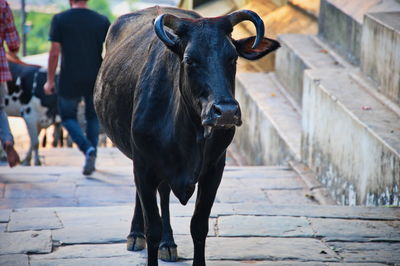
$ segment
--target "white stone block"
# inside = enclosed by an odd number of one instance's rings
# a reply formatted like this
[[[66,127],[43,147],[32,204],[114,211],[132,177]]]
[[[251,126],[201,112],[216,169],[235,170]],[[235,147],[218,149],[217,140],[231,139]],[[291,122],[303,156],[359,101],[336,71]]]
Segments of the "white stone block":
[[[390,99],[399,105],[400,105],[400,12],[386,12],[384,13],[372,13],[365,16],[363,29],[361,59],[361,71],[375,81],[378,90]]]
[[[400,205],[399,195],[400,179],[400,116],[386,107],[380,102],[365,92],[362,87],[353,80],[347,71],[335,70],[306,70],[304,79],[303,112],[302,159],[317,174],[320,181],[326,185],[339,203],[349,205],[361,204],[374,205]]]
[[[243,125],[237,129],[235,136],[234,141],[238,150],[247,160],[247,165],[285,165],[289,159],[300,159],[300,140],[301,128],[300,115],[294,108],[289,101],[281,92],[281,86],[276,79],[274,74],[256,73],[241,73],[237,75],[236,90],[236,98],[240,103],[242,114]]]

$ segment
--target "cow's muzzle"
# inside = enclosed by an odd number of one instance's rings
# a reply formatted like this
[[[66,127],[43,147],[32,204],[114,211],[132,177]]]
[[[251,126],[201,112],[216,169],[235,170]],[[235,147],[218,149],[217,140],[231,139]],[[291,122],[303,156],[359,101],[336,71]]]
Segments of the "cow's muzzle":
[[[228,104],[212,104],[209,110],[207,115],[203,118],[202,122],[203,126],[207,126],[221,128],[229,128],[235,126],[239,126],[242,124],[241,117],[241,113],[239,105],[236,103],[230,103]]]
[[[202,123],[205,129],[205,136],[208,136],[211,132],[213,128],[221,128],[219,129],[227,128],[231,128],[235,126],[239,126],[242,124],[241,115],[239,104],[236,101],[231,103],[215,103],[210,106],[207,115],[203,116]]]

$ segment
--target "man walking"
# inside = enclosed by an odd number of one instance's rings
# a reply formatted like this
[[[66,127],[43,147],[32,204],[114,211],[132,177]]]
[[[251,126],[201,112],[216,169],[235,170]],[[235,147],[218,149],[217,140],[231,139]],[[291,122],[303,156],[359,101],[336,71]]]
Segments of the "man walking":
[[[14,23],[13,16],[8,4],[5,0],[0,0],[0,139],[7,156],[7,160],[10,166],[13,167],[18,164],[20,160],[18,155],[14,148],[14,141],[10,129],[7,115],[4,110],[5,108],[5,97],[8,92],[7,85],[7,81],[12,80],[11,74],[9,70],[4,47],[3,46],[4,40],[7,44],[10,55],[15,56],[19,49],[20,45],[20,40]]]
[[[95,169],[96,149],[98,141],[99,129],[99,123],[93,105],[93,91],[95,82],[102,60],[101,56],[104,42],[110,23],[106,17],[88,8],[87,4],[87,0],[69,0],[71,9],[55,15],[52,20],[49,38],[51,45],[48,62],[48,72],[47,81],[44,87],[46,95],[54,93],[55,81],[55,74],[57,67],[59,55],[61,51],[61,65],[59,85],[59,109],[62,120],[62,124],[67,130],[72,139],[85,155],[85,163],[83,169],[83,175],[90,175]],[[83,97],[85,104],[86,134],[84,134],[77,120],[77,113],[78,105]]]

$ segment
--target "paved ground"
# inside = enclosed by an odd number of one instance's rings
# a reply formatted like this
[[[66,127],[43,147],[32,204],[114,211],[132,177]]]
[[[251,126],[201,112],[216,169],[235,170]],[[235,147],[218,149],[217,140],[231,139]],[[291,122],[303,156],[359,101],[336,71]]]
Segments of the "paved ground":
[[[226,170],[213,208],[206,250],[208,265],[366,265],[394,265],[400,262],[400,210],[396,208],[378,208],[327,206],[318,205],[308,194],[309,190],[300,177],[292,170],[284,167],[239,167],[230,153]],[[134,253],[125,250],[125,242],[133,212],[134,190],[131,164],[116,149],[107,148],[99,150],[98,171],[90,177],[85,178],[81,173],[82,156],[74,149],[46,149],[41,151],[44,167],[19,167],[11,169],[4,166],[0,167],[0,265],[145,265],[146,251]],[[190,217],[193,211],[193,200],[186,206],[182,206],[172,197],[171,202],[172,225],[176,236],[180,261],[174,264],[165,263],[161,265],[191,265],[192,245],[189,230]]]

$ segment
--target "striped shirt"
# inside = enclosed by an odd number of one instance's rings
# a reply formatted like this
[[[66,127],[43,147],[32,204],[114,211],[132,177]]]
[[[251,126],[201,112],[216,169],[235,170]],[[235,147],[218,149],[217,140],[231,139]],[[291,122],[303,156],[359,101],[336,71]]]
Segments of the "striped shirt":
[[[11,73],[10,73],[6,57],[5,49],[3,44],[5,41],[8,46],[9,50],[14,52],[18,51],[20,45],[20,41],[17,30],[16,30],[11,10],[8,4],[5,0],[0,0],[0,82],[4,82],[8,81],[12,79]]]

